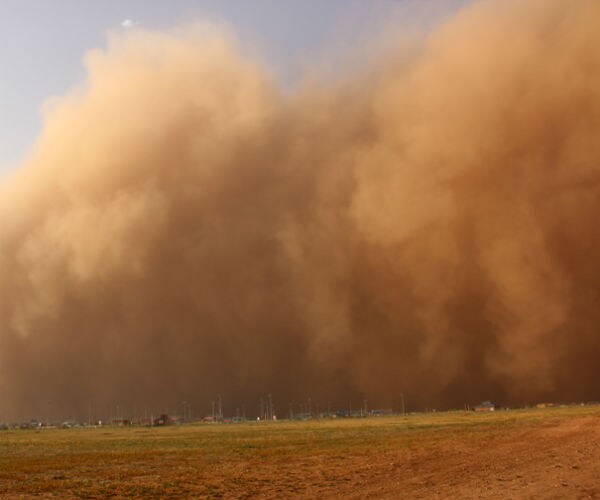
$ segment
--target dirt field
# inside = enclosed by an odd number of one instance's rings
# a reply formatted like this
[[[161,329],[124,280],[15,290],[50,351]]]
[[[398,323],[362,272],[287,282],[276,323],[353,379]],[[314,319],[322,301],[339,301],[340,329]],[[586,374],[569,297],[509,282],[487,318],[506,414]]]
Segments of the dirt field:
[[[112,428],[0,432],[0,497],[5,498],[55,497],[60,498],[307,498],[339,497],[350,498],[600,498],[600,407],[571,407],[556,409],[517,411],[501,411],[490,414],[445,413],[351,420],[223,425],[195,425],[165,428]]]

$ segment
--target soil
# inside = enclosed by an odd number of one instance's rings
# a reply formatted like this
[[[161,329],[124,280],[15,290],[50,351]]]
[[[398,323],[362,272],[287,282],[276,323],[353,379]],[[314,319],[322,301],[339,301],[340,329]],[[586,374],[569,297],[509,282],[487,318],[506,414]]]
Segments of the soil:
[[[236,472],[246,485],[256,483],[257,488],[248,495],[258,498],[353,498],[478,499],[579,499],[600,498],[600,418],[589,417],[548,424],[513,428],[486,436],[484,441],[476,439],[449,439],[421,448],[392,451],[374,455],[330,458],[320,457],[310,460],[290,460],[266,467],[252,466],[242,467]],[[231,496],[245,496],[243,491],[230,491]]]
[[[52,441],[44,451],[20,443],[10,458],[6,455],[0,473],[0,497],[5,498],[255,498],[263,499],[304,498],[481,499],[577,499],[600,498],[600,414],[590,416],[546,419],[514,425],[484,425],[471,427],[447,426],[420,431],[411,438],[374,440],[353,448],[345,444],[319,449],[315,443],[305,448],[298,445],[281,445],[244,454],[220,455],[206,447],[172,450],[155,448],[133,452],[102,451],[101,444],[113,436],[98,435],[94,450],[82,450],[51,456]],[[178,436],[177,430],[156,434],[157,447],[165,436]],[[200,429],[189,433],[204,439],[213,435]],[[240,443],[250,446],[253,433],[249,432]],[[177,444],[191,440],[186,435],[182,438],[170,438]],[[216,429],[218,440],[230,430]],[[125,430],[116,436],[130,436]],[[263,436],[271,439],[268,429]],[[21,439],[18,433],[12,439]]]

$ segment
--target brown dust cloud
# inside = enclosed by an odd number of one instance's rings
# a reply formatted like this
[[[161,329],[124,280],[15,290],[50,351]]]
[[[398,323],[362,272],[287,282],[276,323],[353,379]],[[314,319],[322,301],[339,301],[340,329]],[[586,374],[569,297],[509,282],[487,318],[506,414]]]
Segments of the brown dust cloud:
[[[271,394],[278,414],[309,398],[316,405],[393,407],[403,393],[409,408],[450,408],[489,399],[505,404],[600,399],[600,7],[598,0],[499,0],[474,2],[433,30],[416,46],[382,49],[374,60],[336,80],[307,83],[292,91],[277,84],[262,64],[245,55],[231,35],[203,27],[161,32],[139,30],[109,37],[108,48],[86,54],[87,83],[44,107],[44,129],[25,161],[0,185],[0,418],[86,416],[91,407],[98,418],[114,407],[174,412],[186,400],[198,414],[207,412],[218,393],[228,414],[241,407],[256,415],[259,398]]]

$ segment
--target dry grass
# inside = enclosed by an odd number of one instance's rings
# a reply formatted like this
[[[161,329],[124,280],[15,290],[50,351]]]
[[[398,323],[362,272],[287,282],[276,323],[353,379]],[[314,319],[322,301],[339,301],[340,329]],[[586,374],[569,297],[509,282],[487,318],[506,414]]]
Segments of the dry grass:
[[[554,446],[565,460],[576,460],[580,453],[597,453],[597,448],[586,450],[585,439],[600,435],[600,407],[569,407],[540,410],[499,411],[487,414],[452,412],[351,420],[256,423],[228,425],[191,425],[161,428],[123,428],[19,430],[0,432],[0,496],[22,498],[33,496],[69,498],[183,498],[253,497],[396,496],[401,492],[415,498],[453,496],[462,490],[461,496],[490,497],[505,490],[508,484],[491,483],[496,489],[485,489],[475,481],[478,477],[486,484],[487,464],[515,477],[514,488],[519,487],[519,471],[528,468],[531,478],[544,467],[548,446]],[[525,483],[517,492],[531,490],[534,496],[546,496]],[[582,473],[581,469],[572,469],[573,473]],[[516,460],[514,471],[509,465]]]

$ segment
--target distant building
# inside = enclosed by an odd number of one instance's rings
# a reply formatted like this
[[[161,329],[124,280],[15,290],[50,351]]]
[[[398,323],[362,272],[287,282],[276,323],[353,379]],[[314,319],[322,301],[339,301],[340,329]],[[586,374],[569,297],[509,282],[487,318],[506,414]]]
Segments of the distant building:
[[[389,416],[393,415],[393,410],[391,409],[374,409],[369,412],[370,415],[375,416]]]
[[[112,425],[117,426],[129,426],[132,424],[131,420],[122,418],[117,418],[119,419],[113,419],[112,421]]]
[[[485,401],[476,406],[472,409],[476,412],[488,412],[495,411],[496,405],[490,401]]]
[[[537,405],[536,403],[536,408],[541,409],[553,407],[555,406],[554,403],[538,403]]]
[[[68,420],[61,423],[60,426],[62,428],[78,428],[82,427],[82,424],[74,420]]]
[[[154,426],[163,426],[172,424],[172,418],[165,414],[163,414],[156,418],[154,420]]]

